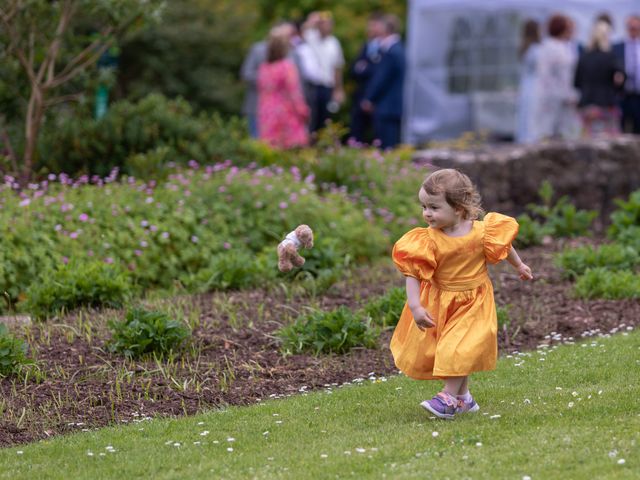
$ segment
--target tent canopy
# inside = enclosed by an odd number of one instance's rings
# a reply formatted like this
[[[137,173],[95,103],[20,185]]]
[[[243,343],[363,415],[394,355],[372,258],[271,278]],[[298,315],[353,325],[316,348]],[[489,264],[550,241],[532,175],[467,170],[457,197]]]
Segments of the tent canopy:
[[[414,144],[433,139],[454,138],[466,131],[485,129],[499,135],[508,136],[513,133],[515,122],[515,104],[519,74],[518,50],[522,23],[530,17],[544,24],[553,13],[563,13],[575,20],[575,41],[583,44],[587,41],[594,18],[600,13],[607,12],[614,20],[614,41],[624,38],[625,20],[631,13],[640,13],[640,0],[565,0],[561,2],[552,0],[410,0],[407,30],[407,77],[403,134],[404,141]]]

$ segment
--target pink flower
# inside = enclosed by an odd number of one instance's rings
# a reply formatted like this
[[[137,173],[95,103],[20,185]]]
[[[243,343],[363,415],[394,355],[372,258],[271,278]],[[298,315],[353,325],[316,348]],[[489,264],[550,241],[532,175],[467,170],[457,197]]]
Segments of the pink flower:
[[[88,214],[84,213],[83,213],[79,215],[78,219],[82,222],[87,222],[89,218]]]
[[[279,208],[282,209],[286,209],[288,206],[287,202],[282,201],[282,202],[279,203]]]
[[[141,256],[143,252],[141,250],[137,249],[135,251],[134,249],[134,254],[137,256]]]
[[[23,200],[19,203],[19,206],[23,207],[28,206],[31,202],[32,201],[28,198],[27,198]]]
[[[69,237],[72,239],[74,239],[78,238],[79,234],[77,231],[76,231],[69,233]]]
[[[228,242],[224,242],[223,247],[223,248],[228,250],[229,249],[231,248],[231,244]]]
[[[62,261],[64,264],[68,264],[69,260],[68,257],[64,256],[62,257]]]
[[[104,262],[108,264],[112,264],[114,263],[114,259],[111,257],[106,257],[104,260]]]

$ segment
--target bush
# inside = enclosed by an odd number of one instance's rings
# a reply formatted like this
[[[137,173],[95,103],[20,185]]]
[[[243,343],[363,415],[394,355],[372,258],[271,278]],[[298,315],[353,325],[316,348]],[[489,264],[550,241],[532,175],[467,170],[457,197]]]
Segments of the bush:
[[[622,237],[633,238],[637,239],[640,232],[640,189],[630,195],[628,201],[616,200],[618,209],[612,213],[611,217],[612,223],[608,230],[609,236],[613,239],[619,239]]]
[[[6,376],[20,372],[24,366],[33,364],[33,361],[27,357],[28,347],[26,342],[13,336],[4,324],[0,322],[0,375]]]
[[[97,120],[80,115],[63,119],[43,132],[39,151],[47,153],[40,156],[38,168],[45,171],[62,172],[74,175],[80,172],[105,176],[115,167],[120,168],[122,172],[148,176],[165,167],[169,161],[185,165],[190,160],[201,162],[221,162],[232,157],[237,164],[247,164],[255,160],[254,155],[243,120],[235,118],[225,120],[218,114],[195,114],[191,106],[182,99],[169,100],[158,94],[151,94],[135,103],[123,100],[113,104],[107,114],[101,119]]]
[[[534,220],[527,214],[524,214],[517,217],[517,219],[519,226],[518,234],[515,243],[520,247],[527,247],[541,244],[545,233],[543,226],[538,221]]]
[[[182,280],[186,288],[192,291],[201,293],[216,290],[229,290],[247,288],[267,284],[277,276],[276,253],[272,252],[273,259],[270,263],[265,254],[258,256],[246,250],[232,250],[225,253],[220,253],[212,256],[209,265],[190,276],[183,276]]]
[[[128,358],[137,357],[150,353],[165,354],[180,347],[191,335],[190,329],[182,323],[169,317],[166,313],[158,311],[151,311],[140,308],[135,308],[127,311],[125,319],[121,321],[109,321],[109,327],[112,332],[112,338],[106,347],[111,351],[124,354]]]
[[[327,312],[317,311],[300,317],[292,324],[281,329],[278,334],[282,344],[282,350],[288,354],[312,351],[316,354],[322,353],[345,353],[354,347],[374,348],[376,344],[376,332],[369,325],[369,320],[365,321],[346,307],[342,306],[335,310]]]
[[[563,269],[563,272],[566,277],[574,279],[583,274],[586,270],[600,267],[607,270],[617,271],[624,270],[632,270],[640,264],[640,255],[635,248],[621,244],[614,243],[605,245],[595,248],[591,246],[587,246],[576,248],[566,249],[556,257],[556,264]]]
[[[554,205],[553,200],[554,192],[550,182],[545,180],[540,188],[538,193],[542,201],[542,205],[531,204],[527,207],[533,214],[538,216],[544,220],[543,229],[544,233],[556,237],[571,237],[587,235],[590,233],[590,228],[593,221],[597,216],[597,211],[592,211],[578,210],[574,205],[570,204],[567,196],[560,197]]]
[[[640,298],[640,276],[628,271],[613,271],[602,268],[597,268],[593,269],[588,269],[583,275],[578,278],[574,288],[577,297],[590,299],[595,298],[611,299],[634,298]]]
[[[509,327],[510,321],[510,315],[511,305],[506,305],[504,306],[497,306],[496,310],[497,314],[497,322],[498,330],[504,330]]]
[[[364,313],[370,317],[373,324],[383,327],[396,326],[407,300],[406,295],[406,289],[402,287],[395,287],[390,290],[384,295],[369,301],[364,308]]]
[[[39,280],[31,284],[26,294],[27,298],[25,309],[31,313],[35,318],[44,318],[81,307],[107,307],[118,308],[122,306],[130,294],[132,286],[127,275],[117,265],[110,265],[100,261],[84,262],[74,262],[67,264],[60,264],[56,270],[42,272]]]

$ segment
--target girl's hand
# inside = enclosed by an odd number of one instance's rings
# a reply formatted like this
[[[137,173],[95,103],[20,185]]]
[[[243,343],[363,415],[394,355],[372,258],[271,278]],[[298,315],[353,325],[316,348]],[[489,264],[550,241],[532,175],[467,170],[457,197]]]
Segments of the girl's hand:
[[[531,271],[530,267],[523,263],[522,263],[517,267],[517,271],[519,275],[521,280],[529,280],[533,279],[532,271]]]
[[[412,314],[415,322],[418,328],[423,331],[427,328],[431,327],[435,327],[435,323],[430,314],[422,307],[421,306],[411,309]]]

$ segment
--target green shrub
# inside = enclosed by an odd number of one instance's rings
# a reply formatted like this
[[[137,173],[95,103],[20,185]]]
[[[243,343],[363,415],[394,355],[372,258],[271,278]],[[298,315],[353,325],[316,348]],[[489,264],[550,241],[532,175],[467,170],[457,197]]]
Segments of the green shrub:
[[[384,328],[397,325],[399,319],[406,303],[406,289],[402,287],[396,287],[391,289],[382,296],[369,301],[364,308],[364,313],[370,317],[373,324]]]
[[[638,238],[637,234],[640,233],[640,189],[630,195],[628,201],[616,200],[618,208],[611,215],[612,222],[607,232],[611,238],[617,240],[621,237]]]
[[[566,196],[560,197],[554,205],[553,200],[554,191],[549,181],[544,181],[538,192],[542,201],[542,205],[530,204],[527,208],[534,214],[544,220],[543,228],[544,232],[555,237],[571,237],[587,235],[590,233],[590,228],[593,221],[597,216],[597,212],[593,211],[579,210],[569,202],[569,198]]]
[[[24,366],[33,364],[33,361],[27,357],[28,345],[25,341],[17,338],[11,334],[3,323],[0,323],[0,376],[6,376],[20,372]]]
[[[516,240],[516,244],[521,247],[527,247],[536,245],[540,245],[545,234],[545,230],[541,224],[537,221],[532,219],[528,214],[521,214],[517,219],[519,226],[518,234]]]
[[[497,306],[496,310],[497,314],[497,325],[499,330],[505,329],[509,326],[510,322],[510,315],[511,305],[505,305],[503,306]]]
[[[621,244],[613,243],[615,244],[608,244],[595,248],[591,246],[587,246],[576,248],[567,248],[556,257],[556,264],[563,269],[563,272],[566,277],[574,279],[583,274],[586,270],[600,267],[605,269],[614,271],[625,270],[632,270],[640,264],[640,254],[635,248]]]
[[[155,175],[155,169],[162,169],[168,161],[185,164],[190,160],[206,163],[222,161],[232,157],[236,164],[247,164],[255,160],[253,149],[244,144],[249,140],[243,120],[237,119],[224,119],[218,114],[195,114],[192,108],[186,101],[179,99],[170,100],[158,94],[152,94],[134,103],[125,100],[114,103],[106,115],[98,120],[80,115],[61,120],[54,126],[43,132],[39,150],[47,153],[40,156],[38,168],[42,170],[72,174],[83,173],[106,175],[116,166],[124,172],[140,175]]]
[[[25,309],[31,313],[35,318],[44,318],[81,307],[109,307],[118,308],[122,306],[130,294],[132,286],[126,273],[121,270],[119,266],[107,264],[101,261],[79,262],[74,261],[67,264],[60,264],[57,269],[43,272],[39,280],[31,284],[26,294],[27,298]]]
[[[274,249],[272,253],[273,258],[270,263],[265,254],[257,256],[246,250],[233,250],[213,255],[208,266],[200,270],[196,274],[189,276],[183,276],[182,280],[186,288],[195,292],[205,292],[215,290],[230,290],[248,288],[269,283],[277,275],[277,265],[275,260],[276,254]]]
[[[342,306],[335,310],[329,312],[317,311],[300,317],[292,324],[281,329],[278,334],[282,344],[282,350],[288,354],[312,351],[316,354],[322,353],[344,353],[355,347],[375,348],[376,344],[376,332],[370,328],[368,319],[365,321],[346,307]]]
[[[597,268],[593,269],[589,269],[577,279],[574,289],[577,297],[590,299],[595,298],[611,299],[634,298],[640,298],[640,276],[629,271],[613,271],[602,268]]]
[[[192,335],[189,328],[179,321],[171,318],[164,312],[146,310],[142,308],[135,308],[127,311],[125,319],[121,321],[109,321],[109,327],[112,332],[112,338],[106,347],[112,352],[122,353],[127,357],[138,357],[144,354],[153,353],[164,354],[177,349]]]

